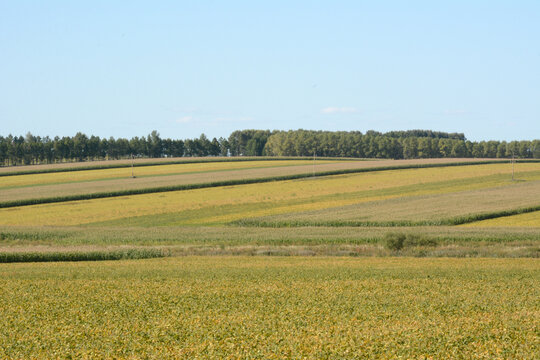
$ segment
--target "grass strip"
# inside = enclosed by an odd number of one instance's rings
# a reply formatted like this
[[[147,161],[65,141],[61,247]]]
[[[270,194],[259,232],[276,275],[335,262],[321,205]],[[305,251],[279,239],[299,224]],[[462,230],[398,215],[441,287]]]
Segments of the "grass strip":
[[[226,180],[213,182],[154,187],[139,189],[132,189],[115,191],[73,195],[34,199],[28,199],[0,202],[0,208],[7,208],[43,204],[95,199],[154,193],[177,191],[216,187],[238,185],[261,183],[276,181],[292,180],[313,177],[314,173],[308,173],[247,179]],[[501,163],[497,160],[489,161],[467,162],[443,163],[415,164],[376,167],[372,168],[349,169],[335,170],[316,173],[317,177],[381,171],[423,168],[432,168],[456,166],[479,165]]]
[[[337,220],[327,221],[307,221],[303,220],[283,221],[268,221],[253,219],[244,219],[231,222],[230,225],[246,227],[261,227],[276,228],[299,227],[393,227],[430,226],[446,226],[459,225],[497,218],[511,216],[538,211],[540,211],[540,205],[536,206],[490,212],[466,215],[444,219],[416,221],[408,220],[374,221],[359,221],[349,220],[341,221]]]
[[[138,163],[129,163],[93,165],[67,168],[56,168],[33,170],[25,170],[10,172],[0,173],[0,177],[9,176],[24,175],[50,173],[63,172],[83,171],[88,170],[99,170],[117,168],[142,167],[164,165],[190,164],[203,163],[226,162],[266,161],[291,160],[312,160],[312,157],[233,157],[229,158],[218,158],[196,159],[191,160],[187,159],[170,161],[162,161]],[[334,160],[338,161],[343,160],[366,160],[368,159],[352,158],[346,158],[318,157],[317,160]]]
[[[157,258],[169,256],[168,252],[158,249],[128,249],[126,250],[94,251],[75,251],[43,252],[6,252],[0,253],[0,263],[29,262],[52,262],[75,261],[93,261],[116,260],[136,259]]]
[[[0,251],[16,251],[17,246],[26,251],[55,251],[55,247],[66,247],[61,250],[106,250],[121,249],[127,245],[131,248],[211,247],[218,248],[253,246],[293,246],[338,245],[346,244],[355,245],[380,244],[386,233],[393,232],[420,234],[435,239],[442,245],[495,244],[495,243],[540,246],[538,241],[539,231],[535,228],[486,228],[450,226],[402,227],[368,227],[364,228],[346,227],[323,227],[277,228],[271,230],[259,227],[253,228],[229,226],[159,227],[146,228],[130,227],[96,227],[90,228],[85,226],[73,227],[15,227],[0,227],[4,240],[0,242]],[[95,248],[80,249],[79,246],[91,246]],[[96,249],[96,245],[103,248]]]

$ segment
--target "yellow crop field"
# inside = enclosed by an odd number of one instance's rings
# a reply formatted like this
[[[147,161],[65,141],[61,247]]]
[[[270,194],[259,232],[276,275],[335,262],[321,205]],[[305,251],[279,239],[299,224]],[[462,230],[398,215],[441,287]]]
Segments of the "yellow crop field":
[[[522,214],[491,219],[475,222],[467,224],[461,226],[468,227],[536,227],[540,228],[540,210],[535,212],[527,213]]]
[[[171,175],[195,173],[215,171],[220,171],[277,167],[305,165],[311,165],[314,161],[304,160],[274,160],[270,161],[250,161],[228,162],[211,162],[188,164],[175,164],[148,166],[134,167],[134,176],[141,177]],[[0,190],[10,188],[37,185],[56,184],[93,181],[99,180],[128,178],[131,177],[131,168],[113,168],[107,169],[72,171],[49,173],[8,176],[0,177]],[[316,164],[323,164],[340,162],[344,161],[318,160]]]
[[[245,217],[270,215],[278,213],[311,210],[350,204],[365,201],[372,201],[400,196],[439,193],[469,189],[499,186],[509,183],[504,174],[509,170],[506,164],[491,164],[436,168],[396,170],[324,177],[318,178],[264,183],[130,196],[0,209],[0,225],[54,225],[58,226],[87,224],[143,216],[148,216],[189,211],[201,211],[195,219],[187,220],[187,224],[215,222],[225,222]],[[521,178],[532,180],[540,179],[540,164],[519,164],[518,173]],[[236,207],[246,211],[233,212],[229,211],[229,215],[220,213],[216,209],[220,207]],[[182,222],[182,217],[177,216],[169,223]],[[395,191],[390,190],[408,186],[412,188]],[[390,193],[374,193],[387,189]]]
[[[198,359],[274,359],[395,359],[536,359],[539,352],[538,337],[540,264],[537,259],[443,259],[307,257],[192,257],[93,263],[0,264],[0,287],[10,291],[0,291],[0,359],[92,358],[101,359]]]

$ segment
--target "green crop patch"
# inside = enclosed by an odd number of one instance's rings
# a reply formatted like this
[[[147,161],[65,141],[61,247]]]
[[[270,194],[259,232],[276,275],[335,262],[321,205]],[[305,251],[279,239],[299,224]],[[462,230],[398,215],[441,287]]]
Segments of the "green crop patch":
[[[51,252],[47,251],[35,252],[20,251],[18,252],[0,252],[0,263],[34,262],[38,262],[91,261],[119,260],[134,259],[141,259],[163,257],[168,256],[167,252],[159,249],[145,248],[137,249],[115,250],[87,251],[63,251]]]

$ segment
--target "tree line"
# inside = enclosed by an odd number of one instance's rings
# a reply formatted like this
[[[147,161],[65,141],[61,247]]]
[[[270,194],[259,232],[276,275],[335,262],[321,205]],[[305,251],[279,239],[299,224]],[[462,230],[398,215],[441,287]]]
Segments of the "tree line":
[[[157,131],[153,131],[147,136],[127,138],[101,138],[97,136],[88,136],[80,132],[71,137],[67,136],[55,138],[35,136],[28,132],[25,136],[0,136],[0,165],[5,166],[27,164],[35,164],[127,158],[132,157],[147,157],[152,158],[167,157],[224,156],[309,156],[402,159],[447,157],[506,158],[514,156],[520,158],[540,158],[540,140],[526,141],[485,141],[475,142],[467,140],[463,133],[448,133],[425,130],[394,131],[383,133],[371,130],[365,133],[357,131],[319,131],[301,130],[281,131],[259,130],[240,130],[232,132],[228,138],[223,137],[210,139],[203,134],[197,138],[183,140],[179,139],[162,138]]]

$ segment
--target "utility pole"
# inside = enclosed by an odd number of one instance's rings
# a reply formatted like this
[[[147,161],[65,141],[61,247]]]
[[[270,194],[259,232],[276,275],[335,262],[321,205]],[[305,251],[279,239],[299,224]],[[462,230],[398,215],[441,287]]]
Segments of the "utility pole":
[[[314,150],[313,163],[313,177],[315,177],[315,163],[316,157],[316,153]]]
[[[514,163],[515,165],[514,151],[512,154],[512,181],[514,181]]]
[[[131,154],[131,177],[134,178],[135,178],[134,173],[134,161],[133,154]]]

